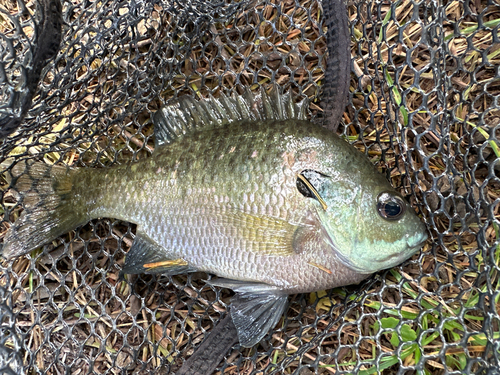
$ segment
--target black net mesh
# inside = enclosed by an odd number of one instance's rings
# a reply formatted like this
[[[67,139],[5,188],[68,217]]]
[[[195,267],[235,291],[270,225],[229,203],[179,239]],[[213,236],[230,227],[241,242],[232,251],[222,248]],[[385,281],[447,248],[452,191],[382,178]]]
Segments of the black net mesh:
[[[500,321],[499,164],[500,18],[500,4],[495,1],[376,1],[358,1],[348,4],[352,52],[349,103],[338,131],[369,157],[409,199],[428,225],[431,237],[423,251],[402,265],[374,276],[363,285],[292,297],[287,314],[261,344],[249,350],[235,346],[218,368],[226,374],[416,373],[421,374],[497,373],[500,363]],[[312,0],[232,2],[214,1],[78,1],[62,2],[63,35],[59,53],[41,70],[38,90],[21,126],[0,145],[2,173],[23,159],[97,168],[149,156],[154,147],[151,115],[168,99],[186,94],[201,97],[277,83],[284,91],[293,90],[298,98],[309,96],[311,116],[320,122],[319,101],[325,72],[326,44],[321,4]],[[205,285],[206,274],[170,277],[136,276],[123,281],[117,277],[135,234],[135,225],[104,219],[96,220],[23,257],[0,265],[0,371],[7,373],[73,374],[170,373],[184,362],[225,313],[231,293]],[[37,36],[37,9],[45,3],[0,0],[0,116],[17,110],[12,97],[27,87],[25,68],[33,63]],[[0,180],[3,218],[0,227],[1,237],[22,211],[5,176]]]

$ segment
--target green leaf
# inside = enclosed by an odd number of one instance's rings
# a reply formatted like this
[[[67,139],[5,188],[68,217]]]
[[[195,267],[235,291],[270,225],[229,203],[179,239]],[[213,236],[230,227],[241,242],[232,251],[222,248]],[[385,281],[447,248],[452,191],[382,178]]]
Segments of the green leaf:
[[[459,355],[458,353],[458,357],[460,365],[460,369],[463,370],[467,365],[467,358],[465,354],[464,353],[460,353]]]
[[[421,351],[420,346],[419,348],[418,344],[415,350],[415,363],[418,363],[420,360],[422,354]]]
[[[387,357],[382,357],[379,364],[379,370],[383,370],[388,368],[394,365],[399,363],[399,359],[395,356],[391,356]],[[366,370],[359,371],[357,375],[369,375],[377,373],[378,371],[376,366],[374,366]]]
[[[389,318],[384,318],[380,319],[382,328],[387,329],[392,329],[396,327],[399,324],[400,320],[392,317],[387,317]],[[392,332],[389,340],[394,347],[398,347],[400,342],[397,332]]]
[[[389,342],[390,340],[390,342],[395,348],[398,347],[400,342],[397,332],[393,332],[391,335]]]
[[[417,337],[416,331],[412,329],[408,324],[404,324],[401,328],[401,337],[403,341],[415,341]]]
[[[453,340],[454,342],[458,342],[462,339],[462,335],[459,334],[453,331],[450,331],[451,336],[452,334]]]
[[[447,322],[443,324],[443,329],[451,331],[458,330],[463,332],[464,331],[464,327],[459,322],[452,320],[448,320]]]
[[[423,337],[422,342],[423,346],[426,346],[436,339],[440,335],[439,332],[435,332],[424,338]]]
[[[392,92],[396,103],[400,112],[403,117],[403,122],[405,126],[408,125],[408,113],[405,107],[401,106],[402,101],[402,97],[397,87],[394,83],[388,71],[386,69],[385,75],[387,82],[389,86],[392,86]]]
[[[460,32],[463,34],[467,35],[472,33],[478,29],[478,25],[476,23],[476,25],[462,29]],[[483,23],[483,25],[490,28],[495,28],[499,23],[500,25],[500,19],[495,19]],[[456,36],[452,34],[445,37],[445,41],[449,40],[455,37]]]
[[[389,9],[389,10],[384,18],[382,22],[382,26],[380,29],[378,41],[379,45],[382,41],[383,37],[383,28],[388,24],[392,13],[392,9]]]
[[[485,346],[488,342],[485,335],[483,334],[481,335],[475,335],[471,337],[473,338],[472,343],[475,345],[480,345]]]
[[[422,318],[422,326],[423,330],[427,330],[428,328],[428,319],[430,316],[430,314],[425,314]]]
[[[381,321],[382,328],[386,329],[389,328],[394,328],[399,324],[400,320],[395,318],[389,317],[387,318],[383,318],[379,321]]]
[[[490,139],[489,135],[486,130],[485,130],[473,123],[469,121],[466,121],[467,124],[477,129],[483,136],[487,141],[497,157],[498,158],[500,158],[500,150],[495,141]],[[464,121],[464,119],[456,118],[460,121]]]
[[[403,345],[403,349],[400,356],[401,359],[406,359],[406,358],[414,353],[418,347],[418,344],[416,343],[412,343],[414,344],[409,344]]]

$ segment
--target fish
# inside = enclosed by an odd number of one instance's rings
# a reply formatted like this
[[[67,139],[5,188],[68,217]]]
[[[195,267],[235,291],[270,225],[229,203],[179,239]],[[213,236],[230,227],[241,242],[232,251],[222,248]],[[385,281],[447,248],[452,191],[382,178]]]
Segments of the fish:
[[[202,271],[219,276],[207,282],[213,285],[232,289],[237,293],[231,298],[230,313],[242,347],[255,346],[279,320],[286,309],[288,294],[312,292],[360,282],[375,272],[395,266],[415,254],[427,240],[426,228],[412,208],[365,156],[338,135],[307,120],[307,101],[295,102],[290,93],[281,94],[276,86],[268,93],[263,89],[255,94],[248,90],[241,95],[223,95],[200,100],[185,96],[159,110],[154,116],[155,151],[149,158],[106,168],[80,168],[45,164],[28,160],[17,163],[10,171],[11,183],[25,209],[6,234],[1,255],[8,260],[26,253],[95,218],[114,218],[137,224],[136,234],[122,270],[124,274],[159,274],[173,275]]]

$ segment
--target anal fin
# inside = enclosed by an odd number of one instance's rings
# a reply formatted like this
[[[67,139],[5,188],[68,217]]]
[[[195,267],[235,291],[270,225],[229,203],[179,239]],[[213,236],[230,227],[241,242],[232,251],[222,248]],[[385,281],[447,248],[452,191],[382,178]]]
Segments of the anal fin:
[[[288,296],[285,294],[265,294],[237,293],[231,300],[230,313],[238,333],[238,336],[241,346],[249,348],[254,346],[263,339],[266,334],[276,325],[283,314],[287,304]]]
[[[188,262],[180,258],[173,259],[172,254],[138,229],[133,243],[126,257],[122,273],[127,274],[138,274],[142,273],[151,274],[160,274],[173,275],[196,271],[194,268],[189,266]]]
[[[233,322],[237,330],[239,342],[241,346],[249,348],[254,346],[261,341],[268,332],[276,325],[283,314],[287,305],[288,295],[282,292],[276,287],[261,283],[249,282],[225,279],[218,279],[208,282],[213,285],[230,288],[237,292],[235,296],[231,299],[230,312]]]

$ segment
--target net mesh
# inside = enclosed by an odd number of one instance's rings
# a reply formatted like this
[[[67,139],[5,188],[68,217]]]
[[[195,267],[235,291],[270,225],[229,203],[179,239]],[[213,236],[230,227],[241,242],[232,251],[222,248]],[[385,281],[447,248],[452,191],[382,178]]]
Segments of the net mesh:
[[[426,222],[431,238],[421,252],[399,267],[379,273],[362,285],[291,297],[288,312],[260,345],[247,350],[236,345],[217,370],[227,374],[312,374],[344,373],[495,374],[500,366],[499,261],[499,136],[500,46],[499,40],[500,4],[495,1],[366,1],[347,4],[352,50],[349,104],[338,132],[366,154],[409,200]],[[107,0],[62,2],[63,34],[60,50],[41,72],[39,88],[21,127],[0,145],[1,172],[26,159],[96,168],[148,157],[154,148],[152,114],[169,99],[186,94],[201,97],[277,83],[284,91],[293,90],[297,98],[310,97],[310,115],[317,122],[323,121],[319,105],[325,69],[326,43],[321,4],[312,0],[232,2],[216,1],[129,1]],[[138,275],[123,281],[117,277],[134,237],[135,226],[118,220],[97,219],[21,258],[0,264],[0,370],[4,373],[75,374],[170,373],[180,366],[224,315],[231,293],[205,284],[206,274],[165,277]],[[10,113],[13,93],[26,87],[24,69],[33,59],[38,2],[0,0],[0,112]],[[2,172],[0,233],[2,237],[22,209]]]

